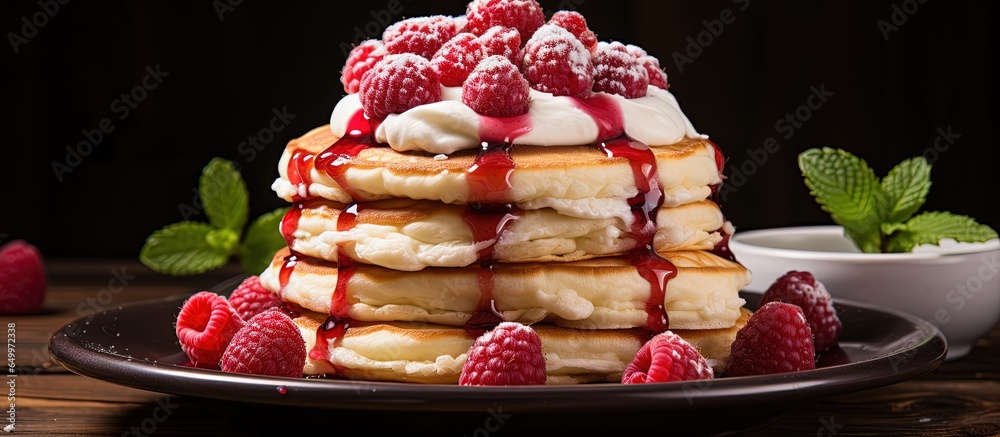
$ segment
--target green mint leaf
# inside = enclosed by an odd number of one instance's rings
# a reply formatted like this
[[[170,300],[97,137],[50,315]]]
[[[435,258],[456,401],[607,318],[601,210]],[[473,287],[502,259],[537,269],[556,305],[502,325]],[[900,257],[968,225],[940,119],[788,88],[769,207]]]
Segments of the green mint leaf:
[[[247,221],[249,207],[248,192],[244,181],[232,162],[221,158],[213,158],[204,169],[200,179],[199,188],[199,195],[210,224],[217,228],[223,228],[241,232]]]
[[[214,236],[209,238],[213,231],[219,231],[208,224],[196,222],[185,221],[169,225],[156,231],[149,236],[140,252],[139,258],[142,263],[157,272],[174,275],[190,275],[197,274],[220,267],[230,259],[230,251],[222,247],[218,247],[209,240],[225,241],[224,237]]]
[[[269,266],[275,253],[287,244],[280,232],[280,226],[282,219],[289,208],[285,207],[263,214],[251,223],[240,249],[241,262],[244,270],[247,274],[258,275]]]
[[[914,215],[924,203],[931,185],[930,176],[931,167],[923,157],[916,157],[904,161],[893,168],[882,181],[881,185],[888,198],[888,206],[886,220],[892,222],[904,222]]]
[[[939,244],[940,240],[950,238],[960,242],[982,242],[997,237],[997,232],[988,226],[978,223],[973,219],[967,216],[935,211],[923,213],[914,217],[907,222],[891,236],[887,248],[887,252],[911,252],[915,246],[923,244]]]
[[[899,230],[905,230],[907,226],[905,223],[895,222],[890,222],[888,223],[883,223],[881,226],[881,231],[883,235],[890,235]]]
[[[825,147],[821,149],[809,149],[799,155],[799,166],[805,178],[805,182],[811,193],[824,211],[829,212],[834,222],[844,227],[846,233],[863,252],[881,252],[881,232],[880,228],[885,211],[886,197],[874,172],[864,161],[843,150]]]
[[[223,228],[215,228],[206,235],[206,240],[211,247],[220,251],[223,251],[230,254],[234,254],[238,248],[240,235],[234,230]]]

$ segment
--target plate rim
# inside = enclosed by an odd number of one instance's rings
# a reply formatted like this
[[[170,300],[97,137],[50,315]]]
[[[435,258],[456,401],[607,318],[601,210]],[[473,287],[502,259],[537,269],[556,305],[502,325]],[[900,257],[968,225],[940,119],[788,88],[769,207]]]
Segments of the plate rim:
[[[67,369],[80,375],[134,388],[175,395],[264,404],[357,410],[382,410],[480,412],[500,402],[507,412],[578,412],[598,409],[603,412],[646,410],[694,410],[745,406],[749,397],[756,403],[784,404],[895,384],[928,373],[943,363],[947,352],[947,341],[936,326],[917,317],[898,310],[842,299],[833,299],[839,311],[857,309],[887,314],[912,324],[919,340],[877,357],[805,371],[766,375],[721,378],[709,380],[624,385],[611,383],[508,387],[475,387],[441,384],[277,377],[228,373],[216,370],[199,369],[132,358],[102,350],[75,340],[68,332],[86,321],[91,315],[73,320],[55,331],[49,340],[49,351],[54,360]],[[190,293],[126,304],[101,314],[127,314],[135,308],[182,302]],[[245,274],[221,282],[211,289],[217,290],[236,286]],[[879,377],[860,379],[850,376],[873,373]],[[595,402],[594,396],[611,397],[614,403],[605,398]],[[178,385],[178,378],[193,383]],[[741,294],[761,295],[749,290]]]

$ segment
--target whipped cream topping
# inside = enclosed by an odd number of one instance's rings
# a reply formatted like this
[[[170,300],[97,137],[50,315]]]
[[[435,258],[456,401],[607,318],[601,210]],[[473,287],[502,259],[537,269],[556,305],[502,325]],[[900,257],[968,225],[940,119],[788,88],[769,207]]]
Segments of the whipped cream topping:
[[[687,137],[696,138],[701,136],[681,110],[676,99],[669,91],[649,85],[646,96],[633,99],[599,92],[587,99],[554,95],[534,90],[530,91],[529,113],[520,116],[499,118],[480,115],[461,102],[461,87],[442,87],[442,101],[415,107],[400,114],[391,114],[376,127],[375,134],[376,140],[398,151],[422,151],[434,154],[449,154],[459,150],[480,148],[483,141],[504,142],[540,146],[554,146],[592,144],[622,134],[653,147],[673,144]],[[363,110],[357,93],[342,98],[331,115],[330,126],[334,134],[339,137],[345,135],[350,119]],[[601,107],[599,112],[592,107]]]

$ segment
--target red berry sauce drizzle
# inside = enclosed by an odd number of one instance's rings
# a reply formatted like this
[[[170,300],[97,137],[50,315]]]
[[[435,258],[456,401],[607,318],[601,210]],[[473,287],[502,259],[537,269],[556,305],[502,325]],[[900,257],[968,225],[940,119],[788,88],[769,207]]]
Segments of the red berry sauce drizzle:
[[[498,311],[493,297],[494,281],[493,259],[492,255],[495,245],[499,240],[508,225],[518,218],[517,211],[508,204],[481,204],[477,203],[469,206],[463,214],[463,219],[472,232],[475,246],[485,242],[491,242],[478,251],[480,268],[478,270],[478,283],[480,290],[480,297],[476,309],[465,324],[465,331],[473,337],[477,337],[505,320],[502,314]]]
[[[519,211],[509,204],[510,177],[514,170],[514,164],[509,152],[515,139],[531,131],[532,127],[529,114],[512,117],[497,117],[479,116],[479,134],[483,145],[472,166],[466,171],[466,180],[469,188],[468,205],[462,218],[473,234],[474,246],[489,242],[478,253],[479,268],[478,281],[480,296],[476,309],[465,324],[465,330],[470,336],[477,337],[505,320],[497,309],[493,293],[494,285],[493,250],[508,225],[519,217]]]
[[[280,232],[285,240],[286,244],[289,248],[293,248],[294,238],[294,233],[297,228],[303,210],[306,206],[303,201],[296,201],[289,209],[283,217],[280,226]]]
[[[278,294],[280,299],[284,302],[284,290],[290,279],[291,275],[300,259],[301,255],[294,251],[290,250],[290,254],[284,258],[282,265],[279,271],[279,284],[280,286]]]
[[[296,186],[296,193],[292,196],[292,200],[296,202],[303,200],[309,197],[309,187],[312,183],[311,176],[312,162],[315,155],[303,150],[294,150],[287,165],[287,176],[290,183]]]
[[[378,145],[373,134],[377,126],[376,122],[368,119],[364,116],[364,112],[359,110],[351,119],[346,129],[347,133],[324,151],[315,159],[315,166],[318,171],[323,171],[333,179],[353,199],[359,198],[346,181],[345,174],[350,167],[351,161],[364,150]]]
[[[726,159],[720,147],[715,143],[706,139],[706,141],[713,146],[715,157],[720,182],[719,182],[710,186],[711,190],[711,200],[717,204],[722,205],[719,196],[720,189],[726,177],[724,174],[724,167]]]
[[[463,214],[463,219],[473,235],[474,245],[478,245],[488,242],[478,253],[480,267],[478,271],[478,283],[480,290],[480,298],[475,311],[465,323],[466,332],[475,338],[504,321],[502,314],[497,311],[493,293],[494,285],[493,250],[509,223],[517,218],[517,212],[509,203],[510,176],[514,169],[514,165],[510,155],[510,143],[493,143],[485,142],[472,167],[467,170],[466,178],[469,189],[469,205]],[[503,126],[493,124],[497,119],[484,119],[485,125],[491,126],[495,134],[501,132]],[[514,131],[527,132],[521,123],[520,127],[505,125]],[[507,139],[511,139],[512,135],[506,135]]]
[[[669,329],[669,321],[664,305],[667,282],[677,274],[677,269],[671,262],[659,256],[652,248],[653,239],[657,228],[656,215],[663,202],[663,195],[658,176],[655,156],[646,144],[622,136],[624,123],[619,107],[609,96],[599,95],[592,98],[578,101],[577,107],[590,115],[598,125],[601,138],[614,137],[596,146],[610,158],[620,157],[628,160],[632,168],[635,184],[639,193],[629,201],[634,217],[630,233],[636,240],[636,248],[630,251],[627,256],[630,264],[636,267],[639,274],[650,284],[650,294],[646,304],[647,322],[645,329],[652,335]]]
[[[354,263],[346,254],[342,246],[338,250],[338,270],[337,283],[331,299],[329,315],[322,325],[317,329],[314,346],[309,352],[310,359],[326,361],[334,368],[335,376],[340,376],[344,369],[330,361],[330,352],[332,347],[337,347],[352,322],[349,314],[350,304],[347,299],[348,284],[355,271]],[[355,227],[358,214],[363,207],[357,203],[352,203],[342,210],[338,216],[337,223],[337,230],[341,232],[348,231]]]
[[[719,196],[720,189],[726,178],[723,171],[726,159],[719,146],[710,140],[706,140],[712,145],[715,152],[715,159],[720,178],[720,182],[711,186],[711,200],[721,207],[721,200]],[[721,234],[722,238],[710,252],[725,259],[736,262],[736,258],[729,248],[729,243],[731,235],[726,231],[724,226],[717,231]]]
[[[346,182],[345,173],[350,166],[351,161],[364,150],[377,145],[373,133],[377,126],[375,122],[366,118],[363,111],[357,111],[347,125],[346,134],[325,150],[316,159],[295,159],[296,153],[289,162],[288,174],[290,182],[298,185],[305,184],[305,190],[299,187],[299,192],[308,193],[308,185],[312,181],[301,176],[311,160],[316,169],[327,174],[346,192],[353,198],[358,197]],[[348,314],[349,304],[346,299],[347,285],[354,272],[353,264],[341,248],[338,252],[338,281],[332,297],[329,316],[317,331],[314,346],[308,355],[311,359],[328,361],[338,374],[342,371],[330,362],[330,347],[335,346],[342,338],[351,321]],[[294,239],[293,233],[297,226],[303,208],[309,207],[302,197],[298,196],[295,203],[283,219],[281,227],[281,232],[290,248]],[[354,227],[359,204],[351,204],[341,212],[338,218],[338,231],[346,231]],[[294,261],[299,255],[293,252],[291,264],[287,259],[281,273],[286,277],[294,268]],[[291,178],[294,173],[297,179]],[[282,286],[288,281],[284,280]]]
[[[651,336],[669,329],[669,319],[664,307],[666,286],[669,280],[676,276],[678,270],[671,262],[661,257],[647,245],[641,248],[632,249],[627,256],[631,264],[637,268],[638,272],[650,285],[650,296],[646,304],[647,322],[645,329]]]
[[[510,117],[494,117],[479,115],[479,126],[478,133],[481,141],[489,143],[512,144],[516,138],[526,134],[532,130],[530,115],[526,113],[522,115]]]
[[[721,228],[719,231],[722,237],[719,243],[716,244],[710,252],[715,255],[733,262],[737,262],[735,255],[731,251],[729,247],[729,243],[731,235],[725,231],[725,228]]]
[[[469,207],[462,217],[473,233],[475,244],[493,241],[479,251],[479,283],[481,296],[476,309],[464,326],[469,335],[477,336],[505,320],[497,310],[493,296],[494,278],[492,252],[507,226],[518,217],[518,211],[509,204],[510,177],[515,167],[510,154],[511,143],[519,136],[532,130],[527,116],[508,119],[481,117],[480,137],[486,140],[473,166],[467,170],[467,182],[469,186]],[[651,246],[656,227],[655,215],[662,202],[663,196],[656,170],[655,157],[646,145],[623,137],[623,119],[618,105],[608,96],[598,95],[588,99],[574,99],[578,108],[590,115],[598,125],[600,138],[615,138],[596,146],[608,156],[627,158],[632,168],[639,194],[630,201],[635,218],[630,232],[637,241],[637,247],[628,254],[629,261],[650,285],[650,297],[646,305],[648,317],[646,329],[652,333],[664,332],[670,325],[663,305],[667,281],[677,274],[675,266],[655,253]],[[344,176],[352,159],[363,150],[378,145],[372,134],[374,128],[360,110],[351,120],[347,134],[315,159],[315,167],[325,172],[354,198]],[[340,257],[337,289],[334,293],[330,316],[317,332],[316,343],[309,358],[329,360],[330,343],[339,340],[350,323],[346,293],[347,283],[355,269],[346,257]],[[358,205],[354,204],[340,214],[337,230],[344,231],[353,227]]]

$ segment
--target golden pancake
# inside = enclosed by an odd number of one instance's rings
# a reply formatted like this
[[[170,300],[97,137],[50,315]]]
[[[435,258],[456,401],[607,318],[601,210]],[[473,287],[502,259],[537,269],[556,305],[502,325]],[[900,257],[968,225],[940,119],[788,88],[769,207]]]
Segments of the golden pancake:
[[[661,289],[655,278],[652,283],[643,276],[641,266],[630,265],[630,258],[610,257],[563,263],[497,263],[493,267],[429,268],[416,272],[403,272],[360,263],[348,269],[338,269],[336,264],[298,255],[293,262],[287,262],[290,253],[286,247],[276,254],[270,267],[260,275],[262,285],[286,301],[316,312],[330,314],[334,312],[334,297],[347,306],[339,310],[358,321],[417,321],[462,327],[479,308],[484,293],[488,293],[505,320],[525,323],[548,322],[561,326],[584,329],[618,329],[648,326],[656,321],[647,308],[660,305],[653,296]],[[670,327],[674,329],[711,329],[732,327],[739,317],[744,300],[737,293],[750,282],[750,273],[741,265],[702,251],[665,252],[664,259],[673,265],[650,267],[648,273],[655,276],[661,267],[676,268],[676,276],[668,280],[662,292],[662,304]],[[345,296],[335,296],[338,286],[347,292]]]
[[[586,218],[625,217],[630,211],[628,200],[640,194],[635,171],[629,159],[622,156],[614,157],[594,146],[536,146],[512,145],[508,153],[514,165],[509,174],[497,176],[510,187],[478,192],[470,189],[469,173],[475,165],[478,151],[468,150],[437,156],[419,152],[399,152],[387,147],[369,147],[349,158],[341,177],[346,186],[342,187],[327,171],[316,168],[314,156],[319,156],[339,139],[325,126],[321,126],[288,143],[279,163],[279,177],[272,186],[279,197],[288,200],[319,197],[343,203],[360,202],[393,198],[425,199],[457,204],[478,202],[514,204],[522,209],[552,208],[565,215]],[[722,182],[717,163],[715,146],[706,138],[685,138],[676,144],[651,147],[659,183],[663,193],[663,206],[671,207],[709,198],[713,186]],[[476,198],[489,194],[490,199]],[[293,170],[290,178],[290,163]]]
[[[489,252],[488,259],[505,262],[525,262],[570,261],[622,254],[644,243],[630,230],[636,220],[630,215],[627,221],[617,218],[594,219],[565,216],[547,208],[535,210],[510,210],[508,214],[475,212],[466,206],[405,199],[393,199],[348,206],[325,200],[311,201],[293,207],[299,218],[287,222],[288,229],[283,228],[293,251],[309,256],[337,262],[342,254],[354,261],[399,270],[414,271],[429,267],[464,267],[481,260],[483,253]],[[726,222],[718,206],[708,199],[671,208],[661,208],[656,215],[656,228],[651,242],[657,251],[693,250],[710,250],[722,240],[721,230]],[[485,221],[488,235],[476,235],[478,227],[469,222]],[[347,229],[339,229],[344,220],[352,223]],[[502,231],[496,228],[502,223]]]
[[[329,341],[316,334],[325,317],[319,314],[306,312],[294,319],[302,335],[308,351],[317,351],[329,358],[307,357],[304,375],[338,375],[352,379],[363,380],[450,384],[457,383],[469,349],[476,339],[462,328],[420,323],[352,323],[339,341]],[[540,336],[549,384],[564,384],[588,382],[619,382],[626,366],[631,362],[649,334],[641,329],[617,330],[580,330],[535,323],[533,328]],[[751,312],[743,308],[736,323],[729,328],[697,331],[671,330],[695,346],[717,373],[723,371],[729,358],[729,350],[737,332],[747,321]]]

